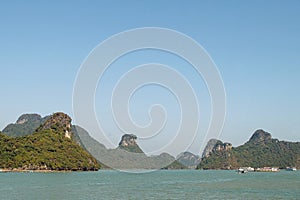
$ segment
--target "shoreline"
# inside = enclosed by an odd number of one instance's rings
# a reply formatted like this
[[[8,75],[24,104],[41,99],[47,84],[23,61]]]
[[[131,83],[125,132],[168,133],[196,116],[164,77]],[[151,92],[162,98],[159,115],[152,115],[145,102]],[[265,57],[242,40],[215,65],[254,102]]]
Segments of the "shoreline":
[[[37,170],[21,169],[6,169],[0,168],[0,173],[9,173],[13,172],[20,173],[59,173],[78,172],[90,172],[109,171],[111,170],[116,171],[120,171],[118,170],[109,168],[105,168],[96,170],[41,170],[35,169]],[[238,169],[239,168],[235,169],[157,169],[154,171],[174,171],[181,170],[186,171],[184,170],[193,171],[237,171]],[[271,170],[257,169],[253,171],[248,171],[251,172],[272,172],[289,171],[291,171],[283,168],[283,169],[278,168],[278,170],[274,170],[274,171]],[[133,169],[136,170],[152,170],[150,169]],[[297,170],[296,170],[294,171],[299,171]]]
[[[8,173],[12,172],[29,173],[59,173],[76,172],[91,172],[100,171],[98,170],[35,170],[19,169],[0,169],[0,173]]]

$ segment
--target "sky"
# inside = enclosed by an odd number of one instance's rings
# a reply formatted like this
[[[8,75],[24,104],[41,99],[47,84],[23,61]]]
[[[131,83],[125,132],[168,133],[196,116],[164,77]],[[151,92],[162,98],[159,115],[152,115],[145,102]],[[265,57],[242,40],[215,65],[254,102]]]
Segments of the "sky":
[[[22,113],[38,113],[44,116],[61,110],[73,117],[72,98],[74,84],[81,65],[90,53],[97,45],[113,35],[130,29],[148,27],[158,27],[176,30],[192,38],[202,46],[212,58],[218,69],[223,81],[226,93],[226,117],[223,129],[219,137],[223,141],[231,142],[235,147],[247,141],[256,129],[263,129],[271,133],[274,138],[291,141],[300,141],[300,61],[299,57],[300,49],[300,2],[296,0],[282,1],[232,1],[140,1],[136,0],[120,1],[14,1],[0,2],[0,66],[1,82],[0,127],[1,131],[8,123],[14,123]],[[95,107],[97,118],[104,121],[105,129],[116,143],[122,133],[108,121],[113,118],[108,108],[110,95],[119,77],[136,65],[153,62],[167,64],[185,76],[192,86],[198,99],[201,116],[199,130],[202,136],[196,137],[189,150],[198,154],[203,146],[203,133],[207,129],[211,115],[210,97],[205,83],[185,61],[169,53],[149,50],[126,55],[115,62],[99,82],[95,96]],[[170,122],[166,122],[166,134],[164,141],[171,137],[178,124],[178,102],[170,92],[158,85],[151,85],[135,93],[129,103],[129,107],[133,120],[142,125],[149,123],[148,109],[154,103],[160,102],[167,109]]]

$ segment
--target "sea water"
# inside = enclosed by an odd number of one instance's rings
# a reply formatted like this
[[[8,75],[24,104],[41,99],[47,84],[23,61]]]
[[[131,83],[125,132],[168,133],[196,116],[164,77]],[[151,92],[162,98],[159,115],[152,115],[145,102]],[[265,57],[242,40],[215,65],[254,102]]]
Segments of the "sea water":
[[[110,170],[103,170],[96,172],[76,172],[54,173],[0,173],[0,199],[86,199],[300,199],[300,171],[292,172],[283,171],[279,172],[255,172],[243,174],[239,174],[234,171],[208,170],[207,171],[193,170],[163,170],[147,173],[128,173]]]

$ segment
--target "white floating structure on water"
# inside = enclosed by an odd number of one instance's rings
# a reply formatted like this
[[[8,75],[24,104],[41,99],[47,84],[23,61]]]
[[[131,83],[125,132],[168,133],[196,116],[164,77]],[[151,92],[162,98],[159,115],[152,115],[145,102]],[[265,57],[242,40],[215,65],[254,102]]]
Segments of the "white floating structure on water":
[[[242,173],[253,172],[254,170],[254,168],[250,167],[242,167],[237,170],[238,173]]]

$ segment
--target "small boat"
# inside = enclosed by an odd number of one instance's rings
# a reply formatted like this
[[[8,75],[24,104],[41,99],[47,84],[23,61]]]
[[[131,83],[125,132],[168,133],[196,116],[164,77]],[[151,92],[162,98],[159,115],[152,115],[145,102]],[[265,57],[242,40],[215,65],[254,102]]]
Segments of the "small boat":
[[[297,171],[296,167],[288,167],[287,166],[286,171]]]
[[[237,171],[238,173],[242,173],[253,172],[254,170],[254,168],[250,167],[240,167]]]
[[[236,171],[239,173],[247,173],[248,171],[248,170],[244,168],[240,168]]]

